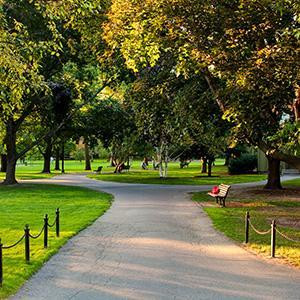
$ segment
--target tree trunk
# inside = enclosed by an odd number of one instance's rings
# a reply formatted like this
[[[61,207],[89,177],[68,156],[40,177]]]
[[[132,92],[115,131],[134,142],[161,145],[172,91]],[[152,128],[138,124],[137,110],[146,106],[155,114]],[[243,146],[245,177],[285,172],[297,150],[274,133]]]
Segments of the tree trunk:
[[[162,162],[161,160],[158,165],[159,167],[159,174],[160,178],[164,178],[164,172]]]
[[[201,173],[207,173],[207,158],[203,158],[202,161],[202,169]]]
[[[230,157],[231,156],[230,153],[226,153],[225,156],[225,161],[224,166],[228,166],[229,165]]]
[[[1,168],[0,172],[6,172],[7,168],[7,156],[6,154],[2,154],[1,157]]]
[[[110,159],[110,167],[115,167],[116,165],[115,161],[114,156],[115,155],[111,154]]]
[[[91,165],[90,151],[88,143],[86,139],[85,140],[85,145],[84,143],[85,147],[85,170],[92,170]]]
[[[208,177],[211,177],[212,175],[212,167],[213,161],[209,159],[208,162],[207,166],[208,164]]]
[[[51,163],[52,147],[52,143],[51,139],[47,139],[46,142],[46,146],[45,153],[43,153],[44,160],[44,164],[42,173],[45,173],[50,174],[51,172]]]
[[[165,153],[164,166],[165,164],[164,169],[164,177],[167,178],[168,174],[168,162],[169,158],[168,156],[168,152],[166,149]]]
[[[57,147],[55,157],[55,170],[58,170],[59,172],[60,168],[60,151],[59,147]]]
[[[62,166],[61,173],[65,173],[65,166],[64,168],[65,164],[65,162],[64,155],[65,157],[64,149],[65,151],[65,146],[64,142],[62,142],[62,146],[61,149],[62,147],[62,152],[61,156]]]
[[[267,156],[268,162],[268,179],[267,183],[264,188],[267,189],[274,190],[278,189],[282,189],[280,175],[280,160],[274,159],[273,157],[269,156]]]
[[[16,130],[14,122],[11,118],[7,123],[6,128],[6,135],[5,140],[7,151],[7,164],[6,177],[3,183],[6,185],[12,185],[17,183],[16,176],[15,178],[16,166],[17,159],[16,144]]]
[[[164,173],[162,161],[162,154],[161,147],[157,147],[156,152],[157,150],[157,158],[158,164],[159,174],[160,178],[163,178],[164,177]]]

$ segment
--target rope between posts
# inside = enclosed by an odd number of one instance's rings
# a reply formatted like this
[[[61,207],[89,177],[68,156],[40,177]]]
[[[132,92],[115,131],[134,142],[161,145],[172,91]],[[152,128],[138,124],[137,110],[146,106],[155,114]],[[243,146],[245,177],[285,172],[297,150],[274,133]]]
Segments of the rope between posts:
[[[54,226],[56,223],[57,218],[55,218],[54,223],[52,225],[48,224],[48,227],[54,227]]]
[[[31,238],[36,239],[40,237],[43,232],[45,228],[45,226],[43,226],[43,227],[38,235],[34,236],[30,234],[29,235]]]
[[[8,246],[3,246],[2,249],[10,249],[16,246],[24,239],[25,235],[25,233],[17,242],[12,245]]]
[[[264,235],[268,234],[272,231],[271,230],[270,228],[268,231],[261,231],[257,230],[251,222],[250,218],[249,220],[249,223],[251,227],[257,234]]]
[[[283,233],[281,232],[276,228],[276,230],[279,234],[280,235],[284,238],[292,242],[300,243],[300,240],[295,240],[289,237]]]

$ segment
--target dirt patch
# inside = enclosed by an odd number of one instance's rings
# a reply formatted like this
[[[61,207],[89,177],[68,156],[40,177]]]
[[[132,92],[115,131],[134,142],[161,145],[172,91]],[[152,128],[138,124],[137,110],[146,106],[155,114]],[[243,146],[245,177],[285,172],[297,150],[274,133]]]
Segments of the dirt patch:
[[[281,190],[274,190],[276,191],[270,190],[265,190],[261,188],[257,188],[237,189],[233,189],[230,194],[229,197],[242,199],[260,199],[266,201],[274,200],[295,201],[300,201],[300,188],[296,188],[292,187],[294,188],[288,188]]]
[[[253,207],[262,206],[263,204],[261,205],[257,202],[245,202],[231,201],[227,201],[226,206],[231,208],[235,208],[236,206],[236,208],[247,207]]]
[[[278,217],[280,218],[276,218],[276,221],[277,225],[284,227],[292,228],[296,229],[300,229],[300,218],[293,218],[282,217]],[[272,222],[272,220],[271,218],[267,218],[268,221]]]

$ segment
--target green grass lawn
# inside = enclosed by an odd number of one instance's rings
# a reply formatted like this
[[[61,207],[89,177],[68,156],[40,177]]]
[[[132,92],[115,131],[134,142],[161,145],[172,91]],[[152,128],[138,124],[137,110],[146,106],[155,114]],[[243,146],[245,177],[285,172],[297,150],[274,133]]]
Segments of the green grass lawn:
[[[54,171],[54,162],[51,163],[52,174],[42,174],[41,172],[43,168],[43,161],[28,161],[26,166],[22,164],[18,163],[17,166],[16,173],[17,179],[40,179],[49,178],[62,173],[59,171]],[[88,172],[84,170],[85,166],[84,160],[83,162],[71,160],[67,160],[65,163],[65,169],[66,173]],[[98,165],[106,165],[109,163],[104,160],[94,160],[92,164],[93,169],[97,169]],[[0,180],[5,178],[5,173],[0,173]]]
[[[140,166],[141,162],[135,161],[132,165],[130,172],[124,171],[120,174],[113,174],[113,168],[107,167],[107,162],[104,166],[102,174],[90,174],[88,177],[100,180],[109,181],[129,183],[158,184],[168,184],[175,185],[179,184],[188,185],[216,185],[221,183],[230,184],[248,182],[257,182],[266,179],[265,175],[252,174],[240,175],[228,175],[227,171],[227,167],[224,166],[224,160],[217,160],[216,164],[213,168],[213,175],[210,179],[206,174],[201,174],[200,162],[192,162],[188,168],[180,169],[178,162],[173,162],[169,164],[168,178],[163,179],[159,178],[158,170],[152,170],[150,167],[149,170],[142,170]]]
[[[31,229],[31,233],[36,235],[43,226],[43,218],[45,213],[49,213],[49,222],[53,223],[55,216],[55,209],[59,206],[61,213],[61,238],[55,238],[55,228],[50,228],[49,239],[49,248],[45,250],[43,247],[43,235],[37,240],[30,240],[31,244],[31,260],[30,264],[25,264],[24,251],[24,241],[14,249],[3,250],[4,280],[2,289],[0,287],[0,298],[5,298],[13,293],[35,272],[70,238],[89,225],[106,211],[110,206],[112,199],[111,195],[82,188],[47,185],[22,184],[22,185],[10,187],[0,185],[0,199],[1,203],[0,218],[0,236],[4,245],[10,245],[19,239],[24,233],[24,225],[28,223]]]
[[[216,206],[212,198],[205,193],[194,193],[193,199],[201,203],[205,211],[211,219],[215,228],[222,232],[227,236],[240,243],[244,242],[245,213],[249,211],[253,225],[258,229],[262,231],[266,231],[270,228],[271,220],[277,219],[278,229],[290,237],[300,240],[300,189],[291,187],[290,182],[286,186],[288,189],[281,191],[265,191],[259,188],[254,188],[245,190],[231,191],[228,198],[229,202],[226,208],[221,208]],[[300,267],[300,243],[289,242],[281,237],[277,234],[277,239],[276,256],[291,264]],[[250,228],[250,243],[248,246],[253,250],[265,256],[270,256],[270,234],[264,235],[259,235]]]
[[[296,179],[295,179],[284,182],[284,187],[300,187],[300,178]]]
[[[131,164],[131,168],[130,172],[124,171],[120,174],[113,174],[114,168],[109,166],[109,162],[106,160],[94,160],[92,163],[92,170],[96,170],[99,166],[103,166],[102,174],[97,175],[90,171],[84,171],[85,165],[83,160],[82,162],[71,160],[65,162],[65,169],[66,173],[74,173],[85,172],[90,173],[88,177],[100,180],[109,181],[131,183],[160,184],[166,184],[207,185],[214,185],[222,183],[229,184],[248,182],[256,182],[266,179],[265,175],[252,174],[240,175],[228,175],[227,169],[224,165],[224,160],[220,159],[216,160],[216,166],[213,167],[213,177],[208,178],[206,174],[201,174],[201,169],[200,162],[193,161],[188,168],[180,169],[179,162],[170,162],[169,167],[168,178],[164,179],[160,179],[157,170],[152,170],[151,166],[149,166],[149,170],[141,170],[141,161],[133,161]],[[54,162],[52,162],[52,174],[42,174],[43,162],[41,161],[28,161],[27,166],[20,164],[17,165],[16,175],[18,179],[40,179],[49,178],[62,173],[59,171],[54,171]],[[5,173],[0,173],[0,180],[5,178]]]

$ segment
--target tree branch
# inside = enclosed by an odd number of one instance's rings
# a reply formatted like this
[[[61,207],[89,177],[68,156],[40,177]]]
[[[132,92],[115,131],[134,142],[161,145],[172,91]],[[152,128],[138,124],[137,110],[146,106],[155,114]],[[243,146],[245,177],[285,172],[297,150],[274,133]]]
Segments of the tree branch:
[[[17,159],[18,159],[23,156],[29,151],[33,148],[41,143],[44,139],[53,137],[66,123],[68,121],[72,118],[77,111],[77,110],[81,108],[90,102],[97,97],[97,96],[102,90],[108,86],[112,79],[108,79],[92,96],[88,100],[83,102],[76,110],[74,110],[68,114],[64,120],[56,127],[45,134],[39,138],[37,140],[27,147],[24,150],[17,154]]]
[[[17,132],[19,128],[25,119],[29,116],[32,111],[34,107],[34,101],[31,101],[29,105],[24,109],[20,117],[14,122],[15,124],[15,129]]]
[[[212,75],[211,74],[207,67],[203,70],[203,73],[204,77],[208,84],[209,88],[215,99],[218,105],[222,112],[225,112],[225,106],[224,104],[219,97],[217,90],[217,89],[214,84]]]
[[[299,170],[300,170],[300,157],[294,156],[287,153],[285,153],[277,149],[271,149],[267,144],[262,141],[258,143],[258,145],[259,149],[263,151],[265,154],[270,156],[276,159],[287,163],[293,166]]]

